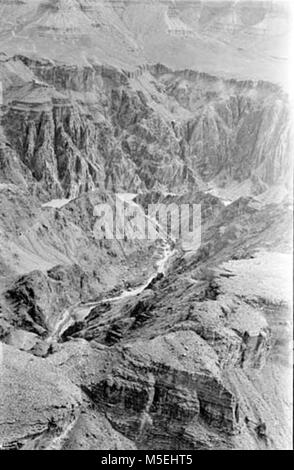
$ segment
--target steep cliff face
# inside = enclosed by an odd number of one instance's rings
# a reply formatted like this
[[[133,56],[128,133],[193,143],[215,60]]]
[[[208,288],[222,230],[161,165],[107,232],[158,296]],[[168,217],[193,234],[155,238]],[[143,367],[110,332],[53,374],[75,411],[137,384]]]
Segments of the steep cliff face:
[[[126,75],[111,69],[78,70],[74,68],[36,67],[34,63],[33,71],[43,80],[48,80],[50,87],[44,82],[33,81],[22,90],[7,96],[7,110],[2,120],[7,138],[18,154],[21,160],[31,171],[36,182],[42,182],[39,186],[48,191],[52,197],[75,196],[96,187],[138,190],[154,184],[150,180],[154,169],[158,166],[158,176],[166,185],[169,180],[181,182],[184,171],[184,164],[179,157],[180,146],[172,131],[162,116],[151,107],[148,98],[142,92],[130,90]],[[160,169],[166,161],[166,170]]]
[[[38,190],[44,190],[52,197],[73,197],[96,188],[137,191],[155,188],[159,185],[171,189],[195,186],[201,180],[222,186],[234,182],[259,181],[259,186],[253,183],[253,191],[261,192],[276,184],[289,185],[288,177],[291,166],[291,120],[287,98],[279,88],[264,82],[249,82],[227,81],[208,75],[191,72],[173,72],[161,66],[138,69],[138,74],[131,78],[129,73],[105,67],[56,66],[50,63],[33,61],[19,57],[4,63],[4,110],[2,118],[3,136],[29,171]],[[28,78],[22,86],[15,87],[20,71],[25,70]]]
[[[113,426],[134,440],[139,446],[160,448],[161,445],[170,448],[181,446],[181,431],[193,421],[203,421],[208,423],[213,427],[222,427],[228,434],[236,432],[238,424],[235,418],[236,404],[235,398],[226,388],[219,376],[216,365],[216,358],[213,352],[206,343],[193,332],[183,331],[165,335],[146,342],[137,341],[131,346],[125,346],[122,351],[118,350],[118,358],[108,366],[106,377],[102,376],[96,379],[92,378],[91,383],[85,388],[95,402],[104,409]],[[190,359],[186,358],[190,350]],[[124,413],[128,409],[128,418]],[[199,349],[204,354],[199,356]],[[136,379],[139,373],[140,380]]]
[[[173,74],[158,68],[156,75],[164,85],[168,95],[176,99],[178,104],[192,113],[193,117],[186,122],[185,137],[188,148],[189,162],[192,168],[199,171],[201,176],[209,180],[219,175],[220,181],[224,184],[232,178],[242,181],[253,176],[258,177],[264,182],[271,185],[285,179],[288,170],[291,166],[291,123],[290,108],[286,97],[280,89],[269,83],[261,82],[239,82],[234,80],[224,81],[212,76],[187,71]]]
[[[42,449],[285,449],[291,446],[290,405],[291,331],[289,275],[291,243],[291,220],[292,121],[288,96],[279,85],[266,81],[280,56],[269,49],[271,25],[287,23],[284,10],[256,7],[255,16],[235,2],[192,7],[188,2],[116,2],[76,1],[6,0],[0,6],[0,78],[1,82],[0,163],[0,337],[3,356],[3,420],[0,426],[0,443],[3,448]],[[119,240],[110,237],[113,219],[97,232],[96,206],[102,204],[114,209],[117,193],[134,193],[123,204],[132,211],[137,203],[146,211],[149,203],[201,205],[201,246],[175,241],[164,233],[165,241],[146,240],[145,223],[139,224],[136,240],[131,235],[137,222],[133,212],[126,217],[128,229]],[[258,35],[256,50],[246,51]]]

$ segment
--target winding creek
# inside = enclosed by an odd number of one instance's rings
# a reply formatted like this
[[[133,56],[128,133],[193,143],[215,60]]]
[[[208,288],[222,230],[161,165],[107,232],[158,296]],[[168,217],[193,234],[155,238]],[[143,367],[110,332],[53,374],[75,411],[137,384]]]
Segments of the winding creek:
[[[175,241],[172,237],[168,237],[161,228],[156,220],[151,220],[159,229],[161,233],[160,240],[161,238],[163,251],[161,258],[156,263],[156,271],[141,285],[129,290],[127,289],[121,292],[120,294],[113,297],[106,297],[98,301],[94,301],[86,303],[80,302],[72,306],[64,311],[56,323],[50,335],[48,336],[47,341],[51,343],[58,341],[62,334],[71,326],[78,322],[84,321],[93,308],[106,302],[111,303],[117,302],[140,295],[148,286],[160,276],[165,276],[167,272],[171,259],[177,254],[177,249],[174,248]],[[63,199],[61,200],[53,200],[43,205],[43,207],[61,208],[71,201],[69,200]],[[138,205],[129,198],[124,201],[142,210]]]
[[[170,245],[166,242],[163,251],[163,257],[156,262],[157,270],[149,277],[147,281],[131,290],[123,290],[118,296],[110,297],[106,297],[95,302],[83,303],[79,303],[72,306],[68,309],[64,311],[61,317],[56,324],[52,332],[46,340],[50,342],[58,340],[67,328],[78,322],[85,320],[86,318],[93,308],[105,302],[112,303],[134,297],[140,294],[160,275],[165,276],[171,259],[176,255],[177,251],[176,249],[172,249]]]

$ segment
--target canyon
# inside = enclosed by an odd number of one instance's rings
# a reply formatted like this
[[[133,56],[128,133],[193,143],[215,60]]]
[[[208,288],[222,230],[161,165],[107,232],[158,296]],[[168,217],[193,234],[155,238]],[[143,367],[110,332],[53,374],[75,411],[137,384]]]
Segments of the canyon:
[[[227,449],[262,450],[291,448],[292,320],[291,316],[293,127],[292,103],[283,72],[286,51],[284,34],[288,32],[286,5],[273,2],[209,2],[111,2],[88,0],[2,0],[0,7],[0,77],[2,94],[0,104],[0,279],[1,402],[0,449],[104,450],[192,450]],[[200,247],[163,229],[156,241],[145,237],[149,203],[173,207],[190,204],[201,207]],[[118,194],[122,198],[128,227],[121,238],[110,237],[112,225],[110,220],[98,237],[96,207],[102,204],[114,210]],[[136,225],[133,210],[140,211],[142,225]]]

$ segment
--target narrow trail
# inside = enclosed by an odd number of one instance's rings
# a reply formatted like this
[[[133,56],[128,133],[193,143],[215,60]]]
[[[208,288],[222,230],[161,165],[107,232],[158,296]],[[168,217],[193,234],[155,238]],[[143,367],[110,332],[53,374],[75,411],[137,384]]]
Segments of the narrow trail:
[[[164,274],[165,276],[169,261],[177,252],[177,250],[172,250],[170,245],[166,244],[162,258],[157,263],[157,270],[141,285],[131,290],[125,290],[117,296],[111,297],[106,297],[96,302],[82,303],[75,304],[63,312],[62,316],[56,324],[55,327],[50,335],[47,339],[48,342],[57,341],[68,327],[71,326],[77,322],[84,320],[93,308],[106,302],[111,303],[134,297],[142,293],[149,285],[152,281],[156,279],[159,274]]]
[[[83,321],[88,315],[93,308],[106,302],[111,303],[134,297],[142,293],[150,284],[154,280],[161,274],[164,276],[166,274],[170,259],[176,255],[177,250],[171,247],[175,240],[167,235],[157,221],[146,215],[146,219],[151,221],[156,228],[158,228],[159,238],[163,243],[163,254],[156,264],[156,270],[142,285],[130,290],[125,290],[117,296],[111,297],[106,297],[98,301],[86,303],[79,302],[64,311],[46,341],[51,343],[57,341],[68,327],[73,325],[77,322]],[[132,198],[137,195],[128,195],[124,200],[123,195],[120,195],[121,200],[141,210],[143,210],[139,205],[132,201]],[[46,204],[46,207],[62,207],[69,202],[65,200],[55,200]]]
[[[64,442],[65,442],[78,420],[79,416],[75,418],[75,419],[65,426],[60,435],[56,436],[46,448],[45,450],[61,450],[63,447]]]

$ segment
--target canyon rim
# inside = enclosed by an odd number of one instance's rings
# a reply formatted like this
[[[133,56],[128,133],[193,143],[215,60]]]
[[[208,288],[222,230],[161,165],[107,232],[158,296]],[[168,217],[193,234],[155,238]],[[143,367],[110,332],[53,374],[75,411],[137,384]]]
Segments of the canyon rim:
[[[0,0],[0,450],[104,450],[111,451],[292,450],[292,331],[293,97],[290,69],[293,8],[284,0]]]

